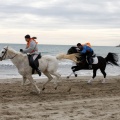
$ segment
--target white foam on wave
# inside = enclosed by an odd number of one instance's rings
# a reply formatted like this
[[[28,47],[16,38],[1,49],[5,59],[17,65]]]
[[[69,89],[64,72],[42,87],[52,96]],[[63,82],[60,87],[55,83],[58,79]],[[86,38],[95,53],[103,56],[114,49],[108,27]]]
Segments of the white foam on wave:
[[[5,65],[8,66],[6,65],[11,66],[9,65],[13,66],[13,63],[9,60],[4,60],[0,62],[0,65]]]
[[[0,62],[0,79],[7,78],[22,78],[22,77],[17,71],[17,69],[10,60],[5,60]],[[59,65],[58,72],[63,76],[67,76],[72,72],[71,69],[72,66],[76,64],[74,63],[70,60],[61,60],[60,62],[59,60]],[[108,50],[109,51],[116,53],[119,53],[119,50],[117,50],[118,48],[109,47],[105,48],[107,47],[94,47],[95,52],[96,54],[101,56],[106,57],[106,55],[108,54]],[[54,46],[50,46],[44,47],[44,45],[41,51],[48,52],[46,51],[51,51],[47,53],[44,54],[52,54],[54,56],[62,51],[63,52],[65,52],[69,49],[65,47],[67,46],[62,46],[62,48],[60,46],[53,50],[53,49],[50,48],[52,47],[56,47]],[[109,65],[108,66],[107,64],[106,69],[107,76],[111,75],[112,76],[120,75],[120,67],[113,66]],[[80,71],[76,72],[78,75],[79,76],[92,76],[93,74],[92,70],[78,70]],[[42,76],[40,77],[37,75],[33,75],[34,79],[45,78],[46,78],[46,76],[42,74]],[[100,70],[97,71],[97,76],[102,76],[102,74]],[[119,60],[118,64],[120,64],[120,54],[118,54],[119,56]],[[21,46],[18,48],[22,48]],[[65,50],[63,50],[64,47]],[[41,45],[40,48],[41,50]],[[74,76],[73,74],[72,76]]]

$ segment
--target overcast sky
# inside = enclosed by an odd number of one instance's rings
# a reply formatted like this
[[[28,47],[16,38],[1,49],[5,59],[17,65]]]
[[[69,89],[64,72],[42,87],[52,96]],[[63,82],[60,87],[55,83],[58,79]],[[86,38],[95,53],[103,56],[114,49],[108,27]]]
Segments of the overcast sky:
[[[69,44],[74,45],[78,42],[84,43],[87,42],[91,42],[92,45],[108,45],[112,46],[120,44],[120,0],[65,0],[4,0],[0,0],[0,42],[3,43],[25,43],[24,37],[26,34],[30,34],[32,36],[37,36],[39,44]]]

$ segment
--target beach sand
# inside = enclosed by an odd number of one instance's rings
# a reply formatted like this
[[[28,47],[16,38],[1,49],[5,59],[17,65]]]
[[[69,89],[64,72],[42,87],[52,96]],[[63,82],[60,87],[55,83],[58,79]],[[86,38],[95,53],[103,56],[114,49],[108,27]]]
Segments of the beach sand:
[[[120,120],[120,76],[107,77],[107,80],[105,84],[102,84],[100,80],[102,79],[102,77],[98,77],[91,83],[93,84],[87,84],[87,80],[91,77],[85,77],[84,76],[75,78],[73,76],[70,80],[66,80],[64,77],[61,81],[60,79],[59,85],[57,90],[54,89],[54,85],[52,81],[47,85],[45,90],[40,94],[38,95],[33,92],[33,88],[29,86],[21,86],[22,79],[8,79],[0,80],[0,120]],[[42,83],[45,79],[40,78],[37,82],[38,87],[41,88],[43,83]],[[72,88],[70,92],[67,92],[70,86]]]

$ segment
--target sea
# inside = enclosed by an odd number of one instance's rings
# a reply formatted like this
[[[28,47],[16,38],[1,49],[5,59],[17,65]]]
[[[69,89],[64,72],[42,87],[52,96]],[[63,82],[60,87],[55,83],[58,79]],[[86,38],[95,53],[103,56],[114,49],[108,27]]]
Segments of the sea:
[[[17,69],[11,61],[12,60],[8,60],[10,59],[6,60],[0,61],[0,79],[13,78],[22,78],[22,76],[18,73]],[[67,53],[68,49],[73,45],[38,45],[38,48],[41,53],[42,57],[44,55],[49,55],[56,56],[58,54],[63,53]],[[118,63],[120,64],[120,47],[110,46],[92,46],[96,55],[99,56],[106,57],[109,52],[117,53],[119,57],[119,59]],[[72,71],[71,72],[71,67],[75,64],[70,60],[60,60],[59,63],[58,71],[61,75],[61,76],[65,77],[69,75]],[[109,65],[107,65],[106,70],[107,75],[110,76],[116,76],[120,75],[120,67]],[[21,50],[19,49],[24,49],[26,45],[24,44],[0,44],[0,50],[5,46],[9,45],[11,47],[17,51]],[[79,70],[81,71],[77,71],[78,76],[92,76],[92,70]],[[45,78],[47,77],[43,75],[39,77],[37,74],[32,76],[36,79],[40,78]],[[103,76],[102,75],[99,69],[97,72],[98,77],[99,76]]]

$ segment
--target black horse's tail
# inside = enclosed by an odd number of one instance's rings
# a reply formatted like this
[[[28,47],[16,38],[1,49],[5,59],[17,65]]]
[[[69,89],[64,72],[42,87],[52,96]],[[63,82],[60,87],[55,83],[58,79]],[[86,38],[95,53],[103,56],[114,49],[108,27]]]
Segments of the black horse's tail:
[[[105,59],[106,59],[106,63],[108,64],[112,64],[118,66],[120,65],[117,63],[119,59],[118,60],[118,55],[115,53],[111,53],[109,52]]]

